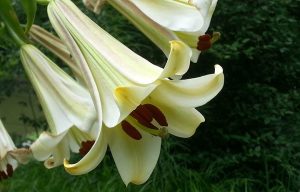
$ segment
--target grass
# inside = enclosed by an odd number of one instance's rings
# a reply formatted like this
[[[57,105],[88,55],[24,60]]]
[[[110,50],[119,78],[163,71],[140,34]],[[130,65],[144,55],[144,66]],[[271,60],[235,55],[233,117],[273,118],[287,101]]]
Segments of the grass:
[[[190,167],[188,157],[194,155],[181,152],[175,154],[175,150],[182,151],[186,150],[185,146],[171,138],[167,141],[164,141],[160,159],[156,168],[148,181],[142,185],[138,185],[130,184],[126,187],[123,183],[114,164],[112,157],[108,154],[100,165],[96,169],[85,175],[77,176],[70,175],[64,171],[63,167],[59,167],[51,170],[45,169],[41,162],[32,162],[24,166],[20,166],[15,172],[13,177],[8,180],[0,182],[0,192],[51,192],[55,191],[70,192],[98,192],[122,191],[135,192],[152,191],[163,192],[167,191],[186,192],[249,192],[263,191],[274,192],[286,192],[291,191],[279,180],[276,185],[266,187],[266,182],[244,177],[229,178],[217,176],[219,168],[220,170],[220,163],[215,162],[211,162],[209,167],[205,169],[197,169]],[[200,158],[198,162],[206,160]]]

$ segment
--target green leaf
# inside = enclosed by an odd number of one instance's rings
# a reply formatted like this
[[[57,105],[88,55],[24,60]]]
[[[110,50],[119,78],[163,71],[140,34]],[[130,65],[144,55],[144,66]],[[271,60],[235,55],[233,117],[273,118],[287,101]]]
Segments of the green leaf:
[[[28,41],[23,30],[20,25],[18,18],[15,11],[12,6],[10,0],[0,0],[0,17],[3,21],[7,27],[8,30],[13,38],[17,44],[21,45]]]
[[[37,8],[37,4],[36,0],[21,0],[21,3],[25,12],[27,16],[27,21],[26,25],[25,34],[28,33],[34,21]]]

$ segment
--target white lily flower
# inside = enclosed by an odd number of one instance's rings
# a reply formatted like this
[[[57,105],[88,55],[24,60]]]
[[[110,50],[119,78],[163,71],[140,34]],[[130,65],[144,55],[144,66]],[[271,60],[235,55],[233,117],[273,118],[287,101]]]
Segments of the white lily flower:
[[[170,49],[168,42],[172,40],[181,40],[191,47],[193,53],[191,58],[192,62],[197,62],[200,52],[207,49],[220,37],[220,33],[214,33],[212,37],[207,34],[205,34],[208,28],[218,0],[124,0],[120,1],[112,0],[106,0],[110,4],[126,17],[141,31],[163,51],[168,56]],[[100,0],[89,0],[95,4]]]
[[[100,161],[103,151],[108,144],[111,150],[118,169],[125,184],[132,182],[138,184],[145,182],[149,177],[156,164],[160,152],[161,138],[169,133],[181,137],[188,137],[193,135],[199,124],[204,121],[203,116],[194,108],[203,105],[216,96],[223,86],[224,80],[222,68],[216,65],[214,74],[193,79],[181,80],[171,80],[170,77],[183,74],[188,70],[191,53],[189,48],[183,43],[175,40],[170,43],[171,49],[168,61],[164,69],[157,67],[136,54],[107,33],[88,18],[69,0],[53,0],[48,6],[48,12],[50,20],[57,33],[66,43],[74,59],[80,67],[87,85],[92,95],[94,103],[98,113],[98,120],[101,124],[103,114],[103,126],[96,139],[95,143],[88,153],[78,162],[74,164],[65,163],[65,169],[70,173],[76,175],[86,173],[95,168]],[[175,99],[168,101],[162,97],[172,98],[174,95]]]
[[[13,173],[13,172],[17,167],[18,166],[18,162],[12,154],[11,156],[11,151],[15,150],[16,148],[12,140],[6,130],[1,120],[0,121],[0,181],[7,178],[12,177]]]
[[[62,165],[65,159],[69,161],[71,152],[78,153],[83,156],[88,152],[93,145],[99,130],[98,124],[94,124],[89,132],[84,132],[77,128],[73,127],[68,130],[57,135],[54,135],[48,132],[43,132],[39,137],[30,147],[30,148],[35,159],[39,161],[44,161],[45,167],[49,169]],[[101,157],[100,162],[105,154],[106,150],[106,146],[104,143],[102,146],[105,148],[97,151],[102,151],[102,154],[97,154]],[[103,138],[102,141],[106,141]]]
[[[36,48],[32,45],[27,44],[22,46],[20,52],[21,60],[40,101],[48,123],[53,134],[58,135],[66,131],[70,128],[74,126],[84,131],[89,130],[96,118],[96,114],[94,106],[90,98],[88,91],[57,66],[48,58]]]
[[[195,132],[200,123],[204,122],[204,117],[193,107],[203,105],[215,96],[219,92],[222,87],[224,79],[222,68],[216,64],[215,69],[216,73],[197,78],[177,81],[163,80],[169,83],[160,85],[163,89],[158,88],[154,90],[152,94],[148,97],[126,118],[114,128],[109,128],[103,127],[102,138],[96,140],[95,145],[84,158],[75,164],[70,164],[65,160],[65,169],[71,174],[77,175],[86,173],[95,168],[96,166],[94,159],[97,158],[97,154],[103,154],[103,150],[108,145],[112,154],[117,167],[122,179],[126,185],[129,183],[140,184],[144,183],[150,176],[157,162],[159,156],[161,144],[161,138],[163,138],[169,133],[176,136],[186,138],[192,136]],[[167,93],[169,92],[174,93],[174,98]],[[104,137],[107,141],[102,141]],[[97,148],[102,150],[97,152]]]

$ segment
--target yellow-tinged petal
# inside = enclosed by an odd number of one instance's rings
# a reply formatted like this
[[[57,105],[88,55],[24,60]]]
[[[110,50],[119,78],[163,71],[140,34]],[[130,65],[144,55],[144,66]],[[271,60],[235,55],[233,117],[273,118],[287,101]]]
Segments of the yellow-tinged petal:
[[[157,162],[159,156],[161,144],[161,138],[152,135],[139,130],[142,136],[142,139],[138,140],[133,139],[124,132],[120,126],[107,130],[110,132],[109,146],[118,170],[124,183],[128,185],[130,182],[136,184],[141,184],[147,181],[151,174]]]
[[[196,7],[189,4],[176,1],[172,0],[130,0],[149,17],[156,22],[165,27],[175,31],[189,31],[191,32],[200,30],[204,22],[203,18],[199,11]]]
[[[147,86],[137,86],[123,87],[119,87],[115,90],[114,94],[115,98],[118,103],[118,106],[122,112],[121,116],[119,118],[119,122],[127,117],[137,106],[141,104],[144,99],[149,95],[150,95],[153,90],[160,84],[158,83],[154,83]],[[114,126],[112,122],[111,126],[107,126],[110,127]]]
[[[179,107],[175,105],[171,106],[167,106],[159,104],[156,104],[154,101],[155,106],[159,108],[165,116],[167,120],[168,124],[167,128],[169,133],[178,137],[180,137],[185,138],[190,137],[194,134],[200,123],[204,122],[205,120],[201,113],[195,109],[193,108]],[[153,99],[157,100],[160,98],[153,98]]]
[[[169,58],[167,62],[165,67],[160,75],[159,79],[161,79],[171,77],[177,75],[181,76],[187,72],[190,65],[191,51],[187,45],[180,41],[170,41],[171,49],[170,53],[168,58]]]
[[[220,65],[215,65],[215,73],[196,78],[177,81],[163,81],[159,87],[153,91],[151,95],[156,98],[161,98],[157,101],[164,105],[173,106],[175,102],[177,106],[186,107],[195,107],[202,106],[213,98],[219,93],[222,88],[224,84],[224,77],[223,70]]]
[[[69,173],[73,175],[79,175],[87,173],[97,167],[98,165],[102,160],[103,159],[107,149],[107,140],[109,139],[107,136],[104,128],[101,129],[102,132],[99,132],[96,140],[93,146],[87,154],[78,162],[74,164],[70,164],[67,159],[64,160],[64,164],[65,170]]]

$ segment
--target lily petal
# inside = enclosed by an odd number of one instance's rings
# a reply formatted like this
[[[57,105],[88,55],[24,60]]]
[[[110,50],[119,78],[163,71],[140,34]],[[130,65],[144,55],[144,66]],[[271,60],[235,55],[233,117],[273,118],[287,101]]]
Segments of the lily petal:
[[[175,31],[189,31],[191,32],[200,30],[204,22],[202,16],[196,7],[188,4],[176,1],[170,0],[132,0],[133,3],[140,9],[149,17],[156,22],[165,27]]]
[[[161,138],[159,137],[153,136],[140,130],[142,136],[142,140],[135,140],[130,137],[124,132],[120,126],[118,126],[112,129],[109,129],[111,137],[110,136],[109,145],[110,149],[118,170],[124,183],[128,185],[130,182],[136,184],[141,184],[145,182],[150,176],[157,162],[159,156],[161,143]]]
[[[151,95],[154,97],[159,98],[159,102],[165,105],[172,106],[175,102],[177,106],[186,107],[195,107],[202,106],[213,98],[219,93],[222,88],[224,84],[224,79],[223,70],[220,65],[215,65],[215,73],[196,78],[177,81],[164,81],[158,88],[154,90]]]
[[[29,77],[36,91],[44,111],[50,127],[53,133],[59,134],[65,131],[74,125],[85,132],[89,129],[96,118],[94,105],[90,98],[88,91],[79,84],[32,45],[22,45],[20,53],[22,62]]]
[[[169,133],[178,137],[186,138],[190,137],[194,134],[200,123],[204,122],[205,120],[201,113],[195,109],[191,108],[167,106],[159,104],[156,104],[153,100],[153,102],[157,108],[158,107],[162,112],[165,116],[168,121],[168,126],[167,128]],[[160,98],[156,98],[155,100],[159,99]]]
[[[107,149],[107,137],[104,137],[105,133],[106,130],[102,126],[101,132],[99,132],[96,140],[93,146],[87,154],[78,162],[74,164],[70,164],[67,159],[64,160],[64,164],[65,170],[69,173],[73,175],[79,175],[87,173],[97,167],[98,165],[102,160],[103,159]]]
[[[58,135],[53,135],[47,132],[45,132],[41,133],[39,137],[30,147],[33,154],[34,158],[40,161],[43,161],[49,158],[54,153],[55,149],[67,134],[67,131],[64,132]],[[61,163],[63,159],[65,158],[62,158],[61,161]]]

